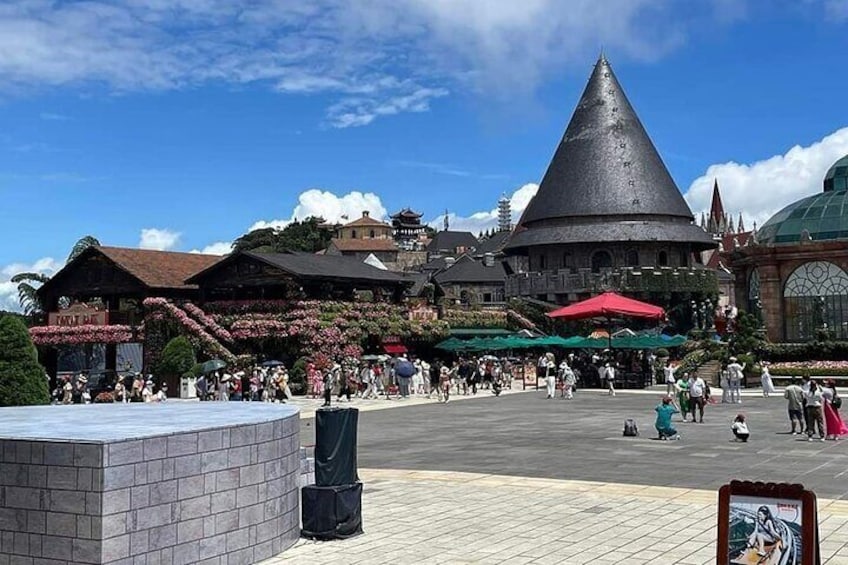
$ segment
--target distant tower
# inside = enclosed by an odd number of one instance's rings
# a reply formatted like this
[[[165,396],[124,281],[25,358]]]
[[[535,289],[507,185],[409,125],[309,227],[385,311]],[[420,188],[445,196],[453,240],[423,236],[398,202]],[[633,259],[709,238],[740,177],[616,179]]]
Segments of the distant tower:
[[[737,227],[737,231],[740,233],[744,233],[745,231],[742,214],[740,212]]]
[[[505,231],[511,231],[512,227],[511,214],[511,204],[509,198],[508,199],[504,193],[498,202],[498,231],[502,232]]]
[[[446,208],[444,215],[444,219],[443,223],[444,231],[449,231],[449,214],[447,209]]]

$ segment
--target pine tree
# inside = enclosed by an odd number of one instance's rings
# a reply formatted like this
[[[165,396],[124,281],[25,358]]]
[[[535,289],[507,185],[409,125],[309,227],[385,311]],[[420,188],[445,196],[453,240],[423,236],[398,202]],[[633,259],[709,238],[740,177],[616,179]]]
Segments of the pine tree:
[[[6,315],[0,318],[0,406],[17,406],[49,404],[49,389],[44,368],[39,364],[37,351],[31,340],[26,325],[18,316]]]

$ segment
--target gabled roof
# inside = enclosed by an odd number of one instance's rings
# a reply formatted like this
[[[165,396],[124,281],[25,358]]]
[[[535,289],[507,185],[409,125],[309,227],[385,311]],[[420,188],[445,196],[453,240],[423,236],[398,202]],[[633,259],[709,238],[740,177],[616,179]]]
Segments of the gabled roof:
[[[691,242],[705,248],[712,246],[710,237],[691,223],[693,219],[691,212],[616,78],[608,61],[602,56],[598,61],[539,187],[537,194],[530,201],[505,249],[517,251],[530,245],[537,245],[576,242],[562,237],[572,235],[549,229],[582,221],[590,241],[607,226],[622,222],[644,222],[652,227],[653,234],[642,234],[639,229],[628,230],[635,241],[663,240]],[[669,225],[683,226],[673,234],[663,235],[662,228]],[[540,233],[529,235],[536,229],[542,229]],[[584,237],[579,229],[576,236]]]
[[[330,243],[340,251],[360,252],[375,251],[397,251],[398,249],[393,239],[380,239],[376,238],[356,239],[343,239],[333,238]]]
[[[495,262],[493,266],[485,266],[482,261],[478,261],[467,255],[463,255],[454,264],[443,271],[435,275],[434,280],[440,284],[455,283],[504,283],[506,276],[503,266],[501,262]]]
[[[479,243],[475,236],[471,232],[459,231],[438,231],[426,248],[431,253],[442,251],[448,251],[452,252],[458,248],[463,247],[469,250],[477,247]]]
[[[740,247],[745,247],[748,243],[752,236],[752,232],[732,233],[721,235],[721,250],[710,250],[706,252],[707,259],[705,262],[705,266],[712,269],[719,269],[723,266],[722,261],[721,252],[731,252],[735,248],[734,239],[738,242]]]
[[[47,290],[60,282],[64,274],[74,269],[94,254],[104,256],[118,268],[126,272],[148,288],[171,289],[197,288],[185,282],[188,278],[220,261],[223,256],[188,253],[102,246],[92,246],[63,268],[40,288]]]
[[[511,234],[511,231],[500,231],[487,238],[479,242],[474,253],[477,257],[488,253],[496,254],[502,251]]]
[[[380,221],[369,216],[367,212],[363,212],[363,216],[342,226],[343,228],[356,227],[373,227],[392,228],[389,224]]]
[[[219,268],[243,256],[251,258],[277,268],[298,278],[311,279],[357,281],[376,283],[401,284],[407,282],[399,275],[389,271],[384,271],[371,266],[355,258],[333,255],[319,255],[308,253],[291,252],[287,253],[257,253],[246,251],[232,254],[217,264],[193,276],[189,281],[195,284],[201,282],[205,275],[214,269]]]

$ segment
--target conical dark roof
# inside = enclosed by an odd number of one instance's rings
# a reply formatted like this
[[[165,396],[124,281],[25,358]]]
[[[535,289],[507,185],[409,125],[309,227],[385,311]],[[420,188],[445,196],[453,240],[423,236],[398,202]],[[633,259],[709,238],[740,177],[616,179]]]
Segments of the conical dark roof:
[[[514,249],[536,244],[571,243],[583,238],[581,231],[585,232],[585,241],[598,241],[591,229],[581,229],[601,224],[633,222],[651,224],[642,239],[635,224],[626,229],[628,239],[683,241],[711,244],[708,235],[692,224],[692,213],[647,134],[606,59],[602,56],[596,64],[590,79],[536,194],[521,217],[518,228],[507,247]],[[567,225],[570,229],[556,233],[552,226]],[[663,233],[663,224],[669,224],[668,234]],[[526,233],[535,228],[542,230],[532,235]]]

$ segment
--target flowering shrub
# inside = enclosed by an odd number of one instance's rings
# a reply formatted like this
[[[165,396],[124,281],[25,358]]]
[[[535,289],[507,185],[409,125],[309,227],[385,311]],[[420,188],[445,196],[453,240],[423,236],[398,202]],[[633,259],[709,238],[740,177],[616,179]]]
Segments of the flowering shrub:
[[[507,315],[508,319],[516,320],[514,321],[523,328],[528,329],[536,329],[536,325],[529,319],[513,309],[507,310]]]
[[[787,362],[775,363],[769,366],[769,370],[772,375],[779,376],[799,376],[804,374],[808,374],[814,376],[848,376],[848,361],[825,361],[815,360],[817,361],[795,362]]]
[[[445,311],[444,319],[452,327],[475,328],[508,328],[507,314],[503,311],[491,310],[464,310],[450,309]]]
[[[37,345],[75,345],[93,343],[102,343],[109,344],[128,343],[134,341],[132,327],[124,325],[85,325],[81,326],[44,326],[34,327],[29,330],[33,343]]]
[[[202,327],[199,323],[189,317],[187,313],[164,298],[155,297],[145,299],[143,305],[149,310],[154,311],[158,310],[174,320],[187,331],[187,337],[196,348],[212,356],[220,358],[228,363],[235,362],[235,356]]]
[[[206,328],[212,334],[217,338],[224,341],[231,342],[233,338],[229,331],[222,327],[211,317],[206,314],[202,309],[190,302],[182,303],[182,309],[192,316]]]

